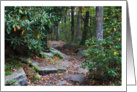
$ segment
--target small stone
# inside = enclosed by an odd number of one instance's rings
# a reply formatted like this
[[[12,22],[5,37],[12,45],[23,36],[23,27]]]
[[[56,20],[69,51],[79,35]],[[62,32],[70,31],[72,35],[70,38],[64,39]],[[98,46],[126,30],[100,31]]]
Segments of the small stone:
[[[76,58],[80,59],[84,57],[84,53],[87,53],[89,51],[87,50],[82,50],[78,52]]]
[[[73,68],[81,67],[81,65],[73,65]]]
[[[64,81],[61,81],[56,84],[58,85],[63,85],[67,83],[65,79]]]
[[[88,71],[89,70],[81,68],[76,72],[78,73],[82,73],[86,74]]]
[[[71,65],[71,63],[67,61],[58,61],[57,63],[62,66],[67,67]]]
[[[78,74],[76,75],[66,75],[62,76],[65,78],[63,79],[74,81],[72,82],[77,82],[81,84],[83,84],[85,81],[85,76],[82,74]]]
[[[72,58],[63,53],[53,48],[50,48],[50,51],[56,53],[60,54],[61,55],[63,59],[70,59]]]
[[[52,73],[57,73],[58,69],[57,69],[53,67],[40,67],[39,71],[38,71],[40,75],[46,75]]]
[[[70,42],[72,43],[68,43],[62,46],[63,49],[73,49],[77,47],[77,44]]]

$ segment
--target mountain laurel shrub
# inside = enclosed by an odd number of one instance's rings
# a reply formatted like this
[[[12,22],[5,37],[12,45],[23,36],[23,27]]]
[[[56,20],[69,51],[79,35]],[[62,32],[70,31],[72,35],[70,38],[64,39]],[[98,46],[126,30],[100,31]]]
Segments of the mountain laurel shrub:
[[[6,46],[10,46],[10,48],[15,49],[19,47],[20,46],[24,46],[28,48],[28,52],[39,52],[43,49],[45,49],[47,43],[46,42],[45,38],[47,37],[47,33],[49,33],[51,28],[60,20],[61,12],[63,9],[60,7],[48,7],[24,6],[6,6],[5,9],[5,38]]]
[[[90,72],[90,76],[93,78],[101,79],[106,80],[104,79],[110,80],[118,84],[114,84],[116,85],[120,85],[121,83],[121,66],[122,62],[121,53],[121,7],[104,7],[104,11],[106,11],[104,15],[104,25],[103,23],[104,28],[103,33],[104,37],[103,39],[99,41],[94,37],[93,37],[88,40],[86,40],[86,46],[88,50],[88,53],[85,53],[86,58],[85,59],[83,62],[83,66],[84,68],[88,68]]]

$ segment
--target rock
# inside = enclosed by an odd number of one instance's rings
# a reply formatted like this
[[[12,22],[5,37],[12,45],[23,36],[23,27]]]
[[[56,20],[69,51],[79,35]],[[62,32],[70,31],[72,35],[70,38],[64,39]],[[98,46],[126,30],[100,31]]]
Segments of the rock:
[[[56,47],[57,50],[63,50],[63,48],[61,47]]]
[[[64,79],[69,80],[70,80],[72,75],[63,75]]]
[[[17,86],[24,85],[22,86],[26,85],[27,87],[26,83],[28,83],[27,77],[26,79],[23,79],[15,83],[13,86]]]
[[[48,56],[46,57],[52,58],[55,56],[51,53],[41,52],[40,54],[45,57]]]
[[[61,73],[66,71],[66,68],[61,66],[58,66],[57,69],[58,69],[58,73],[61,72]]]
[[[81,67],[81,65],[73,65],[73,68]]]
[[[39,63],[33,60],[30,60],[31,63],[30,64],[36,68],[40,75],[44,75],[42,76],[52,73],[61,73],[66,71],[66,67],[65,66],[66,62],[65,64],[64,63],[60,63],[63,64],[65,65],[62,66],[63,65],[59,65],[57,64],[53,65],[48,62],[43,63]],[[26,58],[21,59],[25,61],[28,59]],[[45,63],[45,67],[44,65]],[[69,63],[67,63],[67,64],[68,64]],[[67,66],[68,65],[66,65],[66,66]]]
[[[76,72],[78,73],[82,73],[86,74],[88,71],[89,70],[81,68]]]
[[[58,85],[65,85],[67,83],[65,79],[64,81],[61,81],[56,84]]]
[[[38,71],[40,75],[46,75],[52,73],[61,73],[66,71],[66,68],[61,66],[55,65],[47,65],[49,66],[41,67],[40,67],[39,71]]]
[[[48,86],[54,86],[56,85],[52,84],[48,83]]]
[[[67,67],[68,67],[72,64],[70,62],[66,61],[58,61],[57,63],[62,66]]]
[[[58,71],[58,69],[53,67],[40,67],[39,71],[38,71],[40,75],[46,75],[52,73],[57,73]]]
[[[22,67],[19,71],[13,73],[13,74],[6,76],[5,81],[5,85],[14,86],[24,86],[28,85],[28,81],[25,73]]]
[[[78,46],[74,43],[68,43],[64,45],[61,47],[64,49],[74,49]]]
[[[71,81],[81,83],[79,84],[83,84],[85,79],[85,76],[82,74],[77,74],[79,75],[74,75],[71,77]]]
[[[30,60],[30,58],[22,57],[19,58],[19,59],[26,63],[31,63]]]
[[[65,72],[66,70],[66,68],[58,65],[51,65],[51,64],[47,62],[46,64],[47,66],[42,67],[44,66],[40,67],[43,63],[39,63],[35,61],[32,61],[32,65],[39,68],[38,71],[40,75],[46,75],[52,73]]]
[[[50,48],[50,51],[54,53],[57,53],[61,55],[63,59],[70,59],[72,58],[59,51],[53,48]]]
[[[76,58],[80,59],[84,57],[84,53],[87,53],[89,51],[87,50],[80,50],[82,51],[78,51]]]
[[[85,80],[85,76],[82,74],[78,74],[76,75],[63,75],[64,79],[69,80],[74,82],[78,82],[78,83],[82,84],[86,81],[83,80]]]

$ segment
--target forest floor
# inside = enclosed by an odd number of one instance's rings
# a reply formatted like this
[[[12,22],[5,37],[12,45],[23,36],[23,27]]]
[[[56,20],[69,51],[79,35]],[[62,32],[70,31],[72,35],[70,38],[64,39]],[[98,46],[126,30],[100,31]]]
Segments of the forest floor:
[[[37,74],[41,79],[36,82],[38,83],[34,83],[32,78],[30,77],[29,76],[30,72],[30,68],[25,65],[26,64],[22,65],[25,71],[28,78],[29,85],[32,86],[30,85],[37,86],[61,86],[59,85],[66,86],[71,86],[86,85],[94,85],[95,83],[95,81],[91,79],[88,78],[89,73],[88,72],[84,73],[80,73],[76,72],[80,69],[81,69],[83,59],[77,59],[76,57],[76,53],[74,53],[74,50],[64,49],[62,50],[61,51],[61,52],[71,57],[71,59],[59,59],[61,60],[56,59],[56,56],[53,60],[56,62],[60,61],[63,62],[70,62],[70,64],[67,68],[65,72],[61,73],[53,73],[42,76],[42,75]],[[48,46],[56,48],[57,47],[61,47],[65,44],[66,44],[65,42],[61,41],[49,41],[49,45]],[[34,59],[39,62],[39,60],[43,61],[43,58],[37,57],[37,60],[35,57]],[[72,77],[74,78],[71,78]]]
[[[31,61],[29,62],[33,62],[33,64],[31,65],[23,62],[19,64],[23,69],[24,70],[27,77],[29,87],[30,86],[82,86],[105,85],[109,85],[109,81],[100,80],[98,79],[94,79],[89,76],[89,73],[87,69],[83,69],[82,66],[84,58],[80,59],[77,58],[76,48],[72,49],[73,48],[69,49],[68,48],[64,49],[63,46],[67,44],[69,44],[68,43],[61,41],[48,41],[48,47],[52,47],[56,49],[66,55],[70,59],[62,59],[57,56],[52,57],[54,58],[49,58],[35,57],[31,57],[30,59]],[[37,66],[38,68],[45,67],[46,69],[49,68],[50,70],[50,73],[44,72],[44,74],[40,74],[39,70],[35,70],[32,66],[34,63],[34,61],[38,64]],[[62,65],[60,67],[60,64],[63,64],[63,70],[65,67],[65,71],[59,70],[56,71],[58,72],[51,72],[52,71],[56,68],[61,69]],[[19,70],[20,69],[16,69],[16,67],[12,67],[13,73],[15,69],[16,70],[15,72]],[[17,62],[12,62],[15,63]]]

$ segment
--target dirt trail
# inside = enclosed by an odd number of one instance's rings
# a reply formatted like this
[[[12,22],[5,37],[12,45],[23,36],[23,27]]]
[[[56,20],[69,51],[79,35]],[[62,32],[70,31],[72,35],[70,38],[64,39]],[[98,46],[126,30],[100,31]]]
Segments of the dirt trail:
[[[71,57],[73,58],[71,59],[64,59],[58,60],[62,62],[63,62],[67,61],[71,63],[67,68],[66,72],[62,73],[54,73],[43,76],[40,75],[41,79],[41,80],[38,81],[36,85],[35,83],[34,85],[45,86],[57,86],[61,85],[65,86],[66,85],[70,86],[73,85],[73,86],[78,85],[86,85],[86,83],[82,84],[84,83],[82,83],[83,79],[80,79],[84,77],[84,81],[85,79],[88,74],[89,73],[83,74],[85,73],[80,73],[76,72],[80,69],[81,69],[82,61],[82,59],[77,59],[75,58],[76,54],[73,50],[63,49],[65,50],[60,51],[63,52],[65,54],[70,56]],[[62,47],[62,46],[67,43],[60,41],[49,41],[49,45],[47,45],[55,48],[58,47]],[[74,81],[72,81],[73,79],[69,80],[71,79],[69,77],[75,77],[74,78]],[[59,61],[57,60],[54,62],[58,62]],[[68,78],[66,78],[67,76],[68,76]]]

